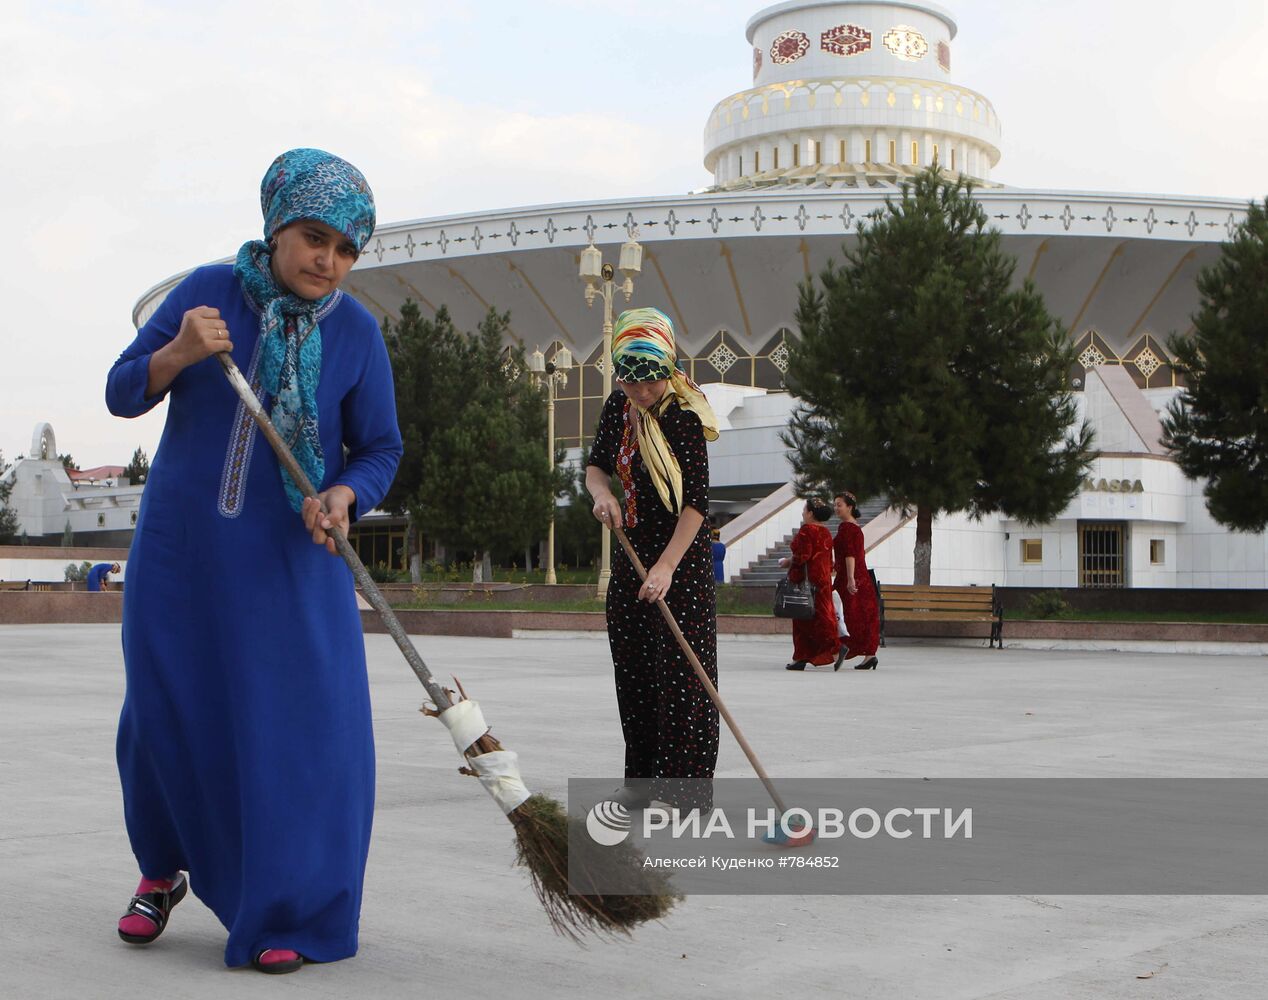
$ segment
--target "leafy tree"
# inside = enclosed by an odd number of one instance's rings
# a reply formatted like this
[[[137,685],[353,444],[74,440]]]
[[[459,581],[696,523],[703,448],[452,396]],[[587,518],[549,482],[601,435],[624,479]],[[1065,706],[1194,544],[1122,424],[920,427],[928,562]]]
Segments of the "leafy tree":
[[[558,558],[561,564],[577,568],[596,565],[601,549],[601,528],[592,513],[593,503],[584,486],[585,476],[584,466],[567,472],[565,486],[560,495],[568,504],[557,508],[555,517]],[[614,495],[621,497],[619,477],[614,477]]]
[[[387,499],[388,509],[404,510],[417,528],[452,547],[475,553],[473,581],[480,582],[491,551],[521,551],[544,535],[552,497],[564,484],[543,454],[546,428],[544,390],[527,378],[522,349],[502,346],[510,315],[491,310],[475,333],[458,334],[444,309],[429,323],[410,302],[397,324],[384,323],[397,385],[398,416],[406,449],[403,468]]]
[[[77,565],[74,563],[68,563],[64,569],[64,580],[67,582],[85,582],[92,566],[92,562],[84,561]]]
[[[66,453],[57,455],[58,461],[62,464],[65,469],[79,471],[80,467],[70,454]]]
[[[1215,520],[1233,530],[1259,532],[1268,527],[1268,198],[1262,206],[1254,203],[1230,242],[1223,243],[1220,257],[1198,275],[1200,302],[1192,338],[1173,337],[1168,341],[1176,366],[1188,383],[1182,395],[1172,402],[1164,419],[1164,442],[1187,477],[1207,479],[1204,489],[1208,509]]]
[[[129,480],[132,484],[144,483],[148,475],[150,467],[146,453],[139,447],[135,450],[130,462],[125,468],[121,475]]]
[[[0,544],[10,544],[14,542],[18,535],[20,527],[16,511],[8,506],[13,487],[13,480],[4,478],[11,465],[4,461],[2,452],[0,452]]]
[[[967,511],[976,518],[998,511],[1030,523],[1055,518],[1075,494],[1092,457],[1090,430],[1074,428],[1076,409],[1065,379],[1074,355],[1064,331],[1029,280],[1014,290],[1011,283],[1015,267],[964,177],[949,182],[932,169],[923,172],[859,228],[858,246],[845,252],[845,267],[827,266],[818,279],[802,283],[797,317],[802,338],[793,347],[786,384],[801,401],[785,434],[799,488],[807,491],[848,486],[862,496],[883,495],[904,511],[916,511],[915,581],[929,583],[933,518],[941,512]]]

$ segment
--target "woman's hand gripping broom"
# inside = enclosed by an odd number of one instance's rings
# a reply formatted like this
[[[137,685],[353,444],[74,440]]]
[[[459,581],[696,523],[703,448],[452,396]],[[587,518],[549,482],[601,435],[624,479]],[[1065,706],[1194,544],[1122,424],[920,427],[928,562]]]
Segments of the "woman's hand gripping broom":
[[[423,710],[444,722],[466,762],[461,772],[476,776],[515,827],[518,862],[528,869],[532,883],[554,929],[578,940],[581,932],[625,933],[642,922],[664,916],[679,899],[662,874],[642,869],[642,857],[630,845],[587,851],[585,858],[574,857],[570,873],[568,852],[570,824],[580,827],[571,842],[587,847],[593,843],[584,831],[584,821],[570,820],[562,804],[546,795],[530,793],[521,780],[514,752],[506,751],[489,732],[476,702],[466,699],[464,691],[456,702],[436,681],[344,534],[336,528],[328,532],[367,600],[373,606],[436,707]],[[316,491],[280,436],[250,385],[227,353],[218,354],[227,378],[304,497],[317,497]],[[601,867],[609,880],[618,869],[628,894],[603,894],[588,891],[594,870]]]

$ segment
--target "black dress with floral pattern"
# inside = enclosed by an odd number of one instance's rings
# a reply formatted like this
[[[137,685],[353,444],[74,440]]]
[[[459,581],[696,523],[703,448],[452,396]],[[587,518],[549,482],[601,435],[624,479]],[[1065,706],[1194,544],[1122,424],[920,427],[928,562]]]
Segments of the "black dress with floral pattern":
[[[651,779],[651,796],[685,809],[711,806],[711,791],[692,782],[679,786],[674,779],[713,778],[719,742],[718,712],[654,603],[636,600],[642,582],[622,549],[614,541],[606,611],[609,638],[614,664],[617,699],[626,745],[625,777]],[[706,518],[678,566],[665,599],[677,624],[716,686],[716,604],[708,516],[708,454],[700,418],[674,401],[660,414],[660,427],[682,470],[683,504],[693,507]],[[588,464],[620,477],[625,493],[624,517],[627,537],[649,571],[668,545],[679,518],[664,506],[643,463],[626,396],[619,389],[606,399]]]

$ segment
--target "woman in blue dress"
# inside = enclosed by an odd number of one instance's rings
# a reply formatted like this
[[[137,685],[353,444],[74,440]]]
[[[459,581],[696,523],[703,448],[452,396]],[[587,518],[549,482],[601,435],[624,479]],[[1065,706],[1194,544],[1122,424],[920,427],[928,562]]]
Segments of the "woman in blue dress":
[[[167,420],[143,495],[124,596],[123,641],[127,685],[116,744],[127,830],[143,878],[118,928],[123,940],[144,945],[160,936],[172,908],[190,887],[228,929],[225,964],[281,973],[354,955],[373,808],[374,751],[363,639],[351,575],[324,529],[343,528],[385,496],[402,453],[388,356],[377,323],[366,309],[338,289],[375,227],[374,197],[359,170],[327,152],[298,148],[276,158],[260,188],[265,240],[245,243],[234,264],[199,267],[174,288],[109,373],[106,396],[112,414],[134,418],[169,397]],[[301,497],[224,377],[218,353],[228,351],[261,397],[325,504]]]

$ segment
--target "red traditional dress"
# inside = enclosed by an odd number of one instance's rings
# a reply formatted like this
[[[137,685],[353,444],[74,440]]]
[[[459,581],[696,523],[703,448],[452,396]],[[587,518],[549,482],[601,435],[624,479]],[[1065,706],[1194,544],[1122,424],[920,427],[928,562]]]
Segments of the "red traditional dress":
[[[797,582],[807,579],[816,586],[815,615],[812,619],[793,620],[794,662],[803,661],[813,665],[826,665],[835,661],[839,648],[835,613],[833,605],[831,583],[833,540],[830,531],[820,523],[804,523],[791,543],[792,555],[789,572],[790,580]]]
[[[833,546],[836,568],[835,589],[841,598],[844,617],[849,636],[844,639],[847,646],[845,658],[875,655],[879,644],[879,607],[871,576],[866,565],[863,530],[856,523],[844,521],[840,524]],[[857,590],[852,596],[847,590],[846,557],[854,558],[854,579]]]

